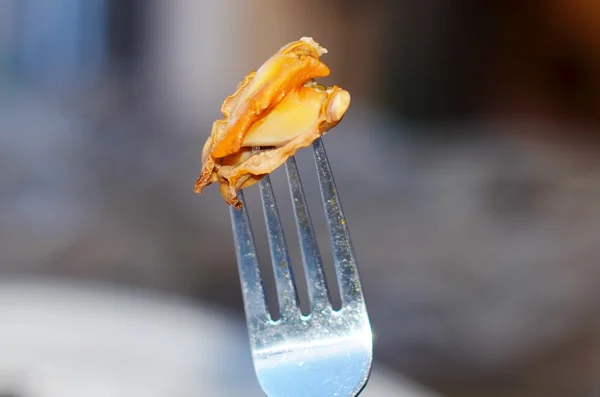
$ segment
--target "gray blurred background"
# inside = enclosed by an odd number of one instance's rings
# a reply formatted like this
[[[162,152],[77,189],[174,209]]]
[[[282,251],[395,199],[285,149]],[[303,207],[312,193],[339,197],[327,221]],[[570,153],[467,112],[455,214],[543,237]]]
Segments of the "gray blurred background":
[[[87,280],[180,295],[236,312],[243,319],[242,303],[227,209],[215,186],[199,197],[191,190],[201,168],[200,153],[224,97],[234,91],[238,81],[286,43],[309,35],[330,51],[323,59],[333,70],[326,82],[350,90],[354,101],[344,121],[324,138],[354,241],[376,339],[376,360],[448,397],[600,396],[600,53],[600,2],[595,0],[491,1],[457,0],[251,0],[0,0],[0,276],[54,276],[77,282]],[[297,154],[319,235],[327,244],[310,152]],[[273,176],[290,243],[295,237],[284,177],[280,169]],[[255,187],[247,192],[257,234],[262,231]]]

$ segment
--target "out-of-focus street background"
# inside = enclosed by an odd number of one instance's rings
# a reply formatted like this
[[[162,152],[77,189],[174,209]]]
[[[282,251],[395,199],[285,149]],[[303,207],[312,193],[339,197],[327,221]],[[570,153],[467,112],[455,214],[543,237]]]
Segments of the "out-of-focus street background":
[[[43,312],[48,322],[59,321],[67,314],[51,315],[51,302],[63,301],[17,292],[25,279],[75,288],[90,283],[126,291],[142,291],[153,299],[171,295],[205,308],[244,335],[242,302],[227,208],[215,186],[199,197],[191,190],[201,168],[200,153],[224,97],[233,92],[239,80],[285,44],[309,35],[330,51],[322,59],[333,71],[324,82],[339,85],[352,93],[352,105],[344,121],[324,138],[353,238],[375,335],[375,361],[389,369],[388,377],[408,380],[447,397],[590,397],[600,395],[600,4],[597,0],[500,1],[440,0],[251,0],[0,0],[0,280],[0,345],[13,346],[11,338],[30,338],[26,327],[45,327],[36,313]],[[313,199],[315,228],[326,244],[325,221],[318,214],[318,191],[309,149],[297,155],[307,194]],[[283,172],[272,174],[290,243],[295,236]],[[5,374],[0,377],[0,391],[19,397],[57,396],[39,386],[29,395]],[[90,327],[89,318],[107,326],[85,310],[88,300],[72,298],[77,304],[72,323]],[[256,188],[247,191],[257,234],[261,231]],[[155,313],[162,329],[183,327],[180,317]],[[131,339],[150,337],[133,319]],[[79,334],[68,324],[56,333]],[[213,344],[211,355],[229,358]],[[25,343],[23,349],[34,355],[37,345]],[[6,312],[1,308],[24,307],[22,312]],[[122,394],[95,394],[87,390],[77,396]],[[115,302],[115,313],[127,309]],[[21,325],[3,334],[3,327]],[[240,360],[249,360],[243,347]]]

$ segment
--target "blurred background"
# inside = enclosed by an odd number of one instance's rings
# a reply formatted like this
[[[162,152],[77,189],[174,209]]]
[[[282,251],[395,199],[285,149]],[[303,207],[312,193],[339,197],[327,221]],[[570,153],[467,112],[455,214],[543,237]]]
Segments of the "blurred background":
[[[134,306],[120,305],[109,288],[158,300],[173,296],[194,307],[211,307],[209,322],[230,321],[234,331],[244,333],[242,302],[227,208],[215,187],[199,197],[191,191],[201,168],[200,153],[224,97],[233,92],[239,80],[285,44],[309,35],[330,51],[323,58],[333,72],[324,82],[350,90],[353,101],[345,120],[324,138],[354,241],[374,332],[376,363],[389,369],[388,378],[405,379],[448,397],[583,397],[600,396],[600,4],[597,0],[500,1],[448,0],[250,0],[0,0],[0,303],[0,329],[16,322],[27,329],[37,325],[43,342],[47,323],[70,318],[59,334],[89,325],[81,291],[52,300],[35,287],[21,288],[24,279],[68,289],[93,284],[115,300],[106,310],[128,316]],[[318,190],[308,150],[297,155],[319,235],[326,239],[325,223],[318,214]],[[295,237],[284,175],[278,170],[273,175],[289,241]],[[255,187],[247,193],[257,235],[262,230]],[[18,392],[5,373],[0,384],[16,397],[68,395]],[[149,309],[147,315],[168,328],[184,325]],[[3,336],[5,346],[34,334],[15,330]],[[51,315],[67,302],[81,305],[72,315]],[[237,360],[249,360],[242,335]],[[5,369],[18,362],[3,353]],[[298,258],[298,248],[292,245],[292,258]],[[144,334],[144,326],[128,330]],[[22,312],[5,312],[26,305]]]

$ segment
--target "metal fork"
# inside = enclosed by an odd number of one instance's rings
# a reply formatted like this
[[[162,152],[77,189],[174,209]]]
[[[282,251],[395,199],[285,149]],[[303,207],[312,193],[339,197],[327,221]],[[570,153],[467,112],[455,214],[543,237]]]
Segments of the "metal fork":
[[[276,285],[280,317],[274,320],[269,313],[246,205],[240,210],[230,209],[248,330],[255,371],[263,391],[270,397],[325,396],[356,396],[362,391],[368,379],[372,363],[372,334],[350,237],[329,163],[321,138],[312,143],[322,197],[331,237],[334,263],[342,304],[339,310],[333,310],[324,274],[322,261],[294,157],[287,159],[286,166],[310,300],[310,312],[307,316],[301,313],[289,257],[269,175],[260,180],[260,188]],[[244,202],[243,193],[239,192],[239,198]]]

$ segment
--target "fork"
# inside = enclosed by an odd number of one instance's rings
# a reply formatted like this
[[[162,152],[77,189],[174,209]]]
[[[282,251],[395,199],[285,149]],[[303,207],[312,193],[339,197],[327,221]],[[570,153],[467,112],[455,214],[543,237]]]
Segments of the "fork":
[[[365,386],[369,377],[372,363],[373,338],[348,228],[323,143],[320,138],[313,142],[313,149],[323,203],[331,237],[334,263],[342,306],[338,311],[332,308],[330,293],[324,274],[322,260],[295,160],[292,156],[285,162],[310,301],[310,312],[307,316],[301,313],[289,256],[269,176],[265,176],[259,183],[276,285],[279,315],[275,320],[270,314],[261,276],[251,227],[242,191],[237,193],[244,206],[239,210],[232,208],[230,212],[242,289],[247,325],[255,372],[263,390],[269,397],[330,396],[357,396]]]

